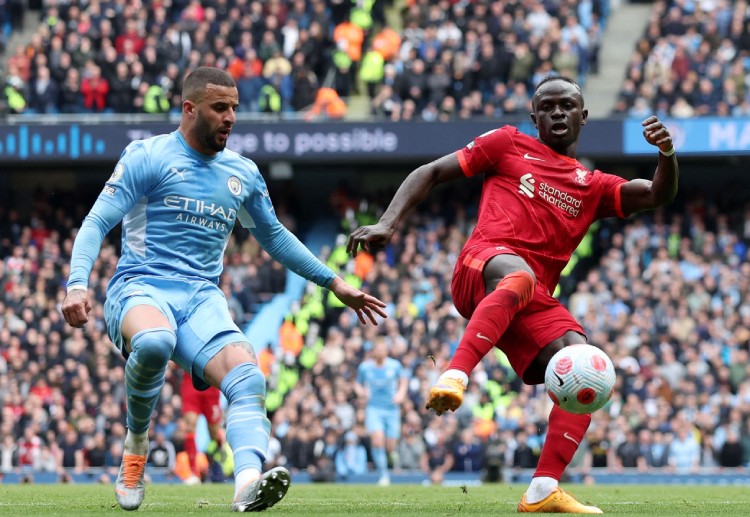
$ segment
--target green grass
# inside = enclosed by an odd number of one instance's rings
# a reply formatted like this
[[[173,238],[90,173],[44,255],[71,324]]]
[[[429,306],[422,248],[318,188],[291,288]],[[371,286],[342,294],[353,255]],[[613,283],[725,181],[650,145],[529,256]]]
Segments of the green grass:
[[[487,516],[516,515],[515,509],[525,487],[518,485],[489,485],[467,488],[465,494],[460,487],[427,487],[412,485],[394,485],[390,487],[339,484],[335,485],[299,484],[292,486],[286,498],[264,514],[269,517],[274,515],[325,516],[334,515],[345,516]],[[582,501],[600,506],[607,515],[688,516],[750,515],[750,491],[746,487],[700,486],[614,486],[610,485],[590,486],[575,485],[568,488]],[[115,504],[112,486],[104,485],[0,485],[0,515],[37,515],[41,517],[60,515],[89,515],[124,514]],[[227,515],[232,492],[231,485],[208,485],[196,487],[154,485],[147,488],[146,500],[137,515]]]

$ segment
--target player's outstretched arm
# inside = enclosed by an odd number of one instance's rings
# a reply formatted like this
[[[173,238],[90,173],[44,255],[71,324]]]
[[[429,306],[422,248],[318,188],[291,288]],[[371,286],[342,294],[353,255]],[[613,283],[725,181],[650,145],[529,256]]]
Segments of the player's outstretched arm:
[[[652,180],[634,179],[622,185],[621,192],[622,209],[624,213],[629,214],[658,207],[670,203],[675,197],[677,192],[679,172],[677,160],[671,136],[668,130],[656,116],[651,116],[642,122],[644,139],[650,144],[656,146],[659,150],[657,167]]]
[[[81,225],[75,240],[72,252],[70,273],[67,285],[67,294],[62,305],[62,311],[64,318],[68,324],[74,327],[82,327],[88,320],[88,314],[92,308],[88,292],[88,280],[95,261],[98,255],[105,236],[124,216],[123,212],[107,202],[98,199]]]
[[[463,176],[462,170],[456,153],[451,153],[432,162],[421,166],[410,173],[400,186],[389,205],[377,224],[358,228],[348,237],[346,250],[355,257],[360,247],[366,251],[385,245],[389,242],[399,223],[408,212],[424,200],[435,186],[444,182]]]
[[[340,301],[349,307],[355,310],[361,323],[366,325],[368,319],[374,326],[378,324],[374,314],[387,318],[384,308],[386,304],[380,300],[355,288],[339,277],[337,275],[328,287]]]

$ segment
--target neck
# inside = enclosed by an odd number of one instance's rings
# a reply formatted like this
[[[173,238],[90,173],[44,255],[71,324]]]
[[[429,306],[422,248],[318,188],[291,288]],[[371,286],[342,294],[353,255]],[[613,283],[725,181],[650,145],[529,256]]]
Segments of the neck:
[[[551,149],[558,154],[571,158],[576,158],[577,142],[575,142],[566,146],[558,145],[553,145],[549,143],[542,140],[541,138],[537,137],[537,140],[545,145]]]

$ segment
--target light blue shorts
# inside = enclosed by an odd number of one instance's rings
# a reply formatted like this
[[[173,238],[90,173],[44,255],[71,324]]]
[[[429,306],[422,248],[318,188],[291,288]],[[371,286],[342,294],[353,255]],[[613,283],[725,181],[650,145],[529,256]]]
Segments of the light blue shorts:
[[[232,320],[225,296],[216,285],[205,281],[194,281],[162,277],[141,276],[119,281],[109,287],[105,304],[104,313],[110,339],[121,353],[127,357],[121,330],[122,321],[129,310],[138,305],[148,305],[156,308],[166,316],[176,335],[177,343],[172,358],[179,366],[191,373],[196,389],[205,389],[209,386],[204,380],[204,370],[207,363],[227,344],[241,342],[249,344],[247,338]]]
[[[367,406],[365,413],[365,424],[367,431],[371,434],[375,432],[383,432],[386,438],[391,439],[399,439],[401,434],[401,413],[400,408],[389,409]]]

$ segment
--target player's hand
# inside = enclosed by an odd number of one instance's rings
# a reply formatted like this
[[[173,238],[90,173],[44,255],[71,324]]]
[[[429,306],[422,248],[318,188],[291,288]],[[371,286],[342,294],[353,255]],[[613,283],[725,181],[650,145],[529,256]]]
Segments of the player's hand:
[[[394,230],[380,223],[374,225],[362,226],[353,231],[350,235],[347,242],[346,251],[355,258],[360,248],[367,252],[372,253],[378,248],[382,248],[391,240]]]
[[[383,309],[386,305],[384,302],[351,286],[339,277],[335,277],[329,288],[340,301],[349,307],[355,310],[359,319],[362,324],[367,324],[368,319],[374,325],[378,324],[374,315],[377,314],[383,318],[387,318],[387,315]]]
[[[75,289],[67,293],[62,305],[62,312],[66,322],[73,327],[80,328],[88,321],[88,314],[91,310],[91,304],[89,299],[88,290]]]
[[[649,144],[659,147],[660,150],[666,153],[673,149],[672,137],[668,130],[660,120],[655,116],[651,116],[643,121],[642,124],[644,127],[643,133],[644,137]]]

